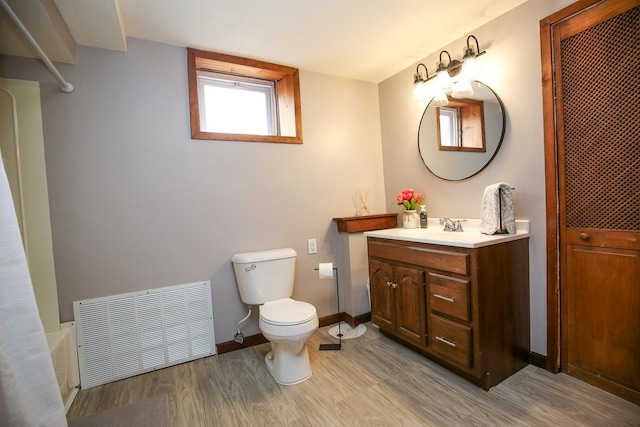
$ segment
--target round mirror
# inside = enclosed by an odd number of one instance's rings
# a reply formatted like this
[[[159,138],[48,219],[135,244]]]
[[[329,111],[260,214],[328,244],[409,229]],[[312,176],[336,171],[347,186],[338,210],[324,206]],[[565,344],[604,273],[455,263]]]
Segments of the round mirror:
[[[442,179],[453,181],[464,180],[477,174],[491,162],[497,153],[503,140],[506,120],[503,103],[495,92],[488,86],[478,81],[471,81],[473,94],[463,99],[448,97],[448,105],[436,106],[433,99],[426,108],[421,119],[418,132],[418,148],[423,162],[430,172]]]

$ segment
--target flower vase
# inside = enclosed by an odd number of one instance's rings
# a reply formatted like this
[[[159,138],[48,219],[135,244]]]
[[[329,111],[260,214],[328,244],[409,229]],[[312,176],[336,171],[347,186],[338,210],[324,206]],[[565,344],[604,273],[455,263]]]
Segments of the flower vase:
[[[402,219],[403,223],[403,227],[411,229],[415,228],[419,228],[420,224],[419,220],[419,216],[416,210],[406,210],[403,214]]]

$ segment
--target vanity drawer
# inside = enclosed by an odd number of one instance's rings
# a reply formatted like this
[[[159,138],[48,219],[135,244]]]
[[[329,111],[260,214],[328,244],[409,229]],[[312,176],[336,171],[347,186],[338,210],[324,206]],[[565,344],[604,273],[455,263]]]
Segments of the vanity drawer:
[[[429,301],[431,310],[435,311],[466,321],[470,321],[470,282],[467,280],[459,279],[430,272],[428,275],[428,283]]]
[[[433,351],[447,359],[465,367],[472,367],[472,350],[471,343],[472,337],[472,328],[445,319],[434,315],[430,315],[431,327],[430,345]]]
[[[470,253],[464,250],[452,250],[436,245],[430,245],[412,242],[396,241],[387,239],[368,237],[368,252],[370,257],[375,257],[410,264],[421,267],[444,271],[464,275],[470,275]]]

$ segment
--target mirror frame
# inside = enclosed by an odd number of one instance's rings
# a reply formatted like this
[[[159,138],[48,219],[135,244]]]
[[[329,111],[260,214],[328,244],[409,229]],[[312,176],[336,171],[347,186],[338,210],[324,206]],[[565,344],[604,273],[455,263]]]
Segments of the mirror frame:
[[[429,158],[425,159],[425,155],[422,150],[420,137],[421,131],[427,112],[435,110],[435,106],[431,106],[433,99],[431,99],[425,108],[420,121],[418,129],[418,150],[423,163],[430,173],[439,178],[448,181],[461,181],[472,177],[476,175],[486,168],[493,160],[500,149],[503,142],[506,128],[506,114],[504,104],[499,96],[491,87],[484,83],[473,79],[472,83],[480,84],[490,91],[497,101],[500,110],[500,114],[502,121],[502,127],[497,144],[494,151],[489,158],[479,168],[472,168],[468,171],[464,171],[459,175],[464,175],[463,177],[455,178],[440,175],[434,172],[433,167],[429,168]],[[444,155],[482,155],[485,153],[475,152],[447,151],[438,151]],[[433,135],[432,142],[437,152],[438,146],[437,135]],[[491,141],[486,141],[486,147],[489,148]],[[487,133],[485,128],[485,135]],[[432,107],[432,110],[428,109]]]

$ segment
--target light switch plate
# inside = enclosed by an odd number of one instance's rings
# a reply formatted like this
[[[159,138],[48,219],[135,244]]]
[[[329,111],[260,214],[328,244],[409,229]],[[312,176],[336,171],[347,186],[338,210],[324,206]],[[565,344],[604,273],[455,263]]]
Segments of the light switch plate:
[[[316,239],[309,239],[308,238],[307,243],[308,254],[316,254],[317,252],[317,243]]]

